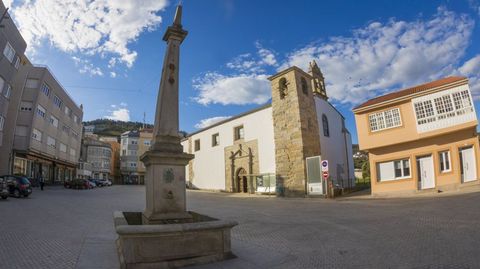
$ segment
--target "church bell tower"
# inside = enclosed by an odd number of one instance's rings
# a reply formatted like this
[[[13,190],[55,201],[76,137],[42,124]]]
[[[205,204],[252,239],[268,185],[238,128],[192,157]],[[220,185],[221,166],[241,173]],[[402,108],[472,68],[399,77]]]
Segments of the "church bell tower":
[[[313,93],[318,96],[328,101],[328,97],[326,92],[325,81],[323,74],[314,59],[309,65],[309,74],[313,77],[312,81]]]

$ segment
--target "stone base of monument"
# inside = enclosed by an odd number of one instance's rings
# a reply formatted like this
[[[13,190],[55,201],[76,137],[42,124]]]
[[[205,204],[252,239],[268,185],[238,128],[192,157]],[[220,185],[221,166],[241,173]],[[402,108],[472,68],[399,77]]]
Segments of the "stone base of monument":
[[[142,212],[127,212],[115,211],[114,216],[114,223],[118,237],[116,244],[122,269],[176,268],[185,266],[209,263],[236,257],[231,252],[231,228],[239,223],[232,221],[223,221],[193,212],[187,212],[193,217],[178,219],[165,219],[162,224],[144,225],[142,219]]]

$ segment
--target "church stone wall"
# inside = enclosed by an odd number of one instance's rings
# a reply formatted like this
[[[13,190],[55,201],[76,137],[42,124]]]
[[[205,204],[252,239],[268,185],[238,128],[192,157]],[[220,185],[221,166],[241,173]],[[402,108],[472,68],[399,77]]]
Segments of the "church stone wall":
[[[319,131],[315,107],[311,85],[311,76],[300,69],[296,67],[291,67],[270,78],[272,89],[272,108],[274,127],[275,155],[277,184],[277,194],[292,197],[304,196],[306,193],[306,167],[305,158],[320,155]],[[302,84],[302,78],[308,82]],[[286,83],[282,83],[282,79],[286,79]]]

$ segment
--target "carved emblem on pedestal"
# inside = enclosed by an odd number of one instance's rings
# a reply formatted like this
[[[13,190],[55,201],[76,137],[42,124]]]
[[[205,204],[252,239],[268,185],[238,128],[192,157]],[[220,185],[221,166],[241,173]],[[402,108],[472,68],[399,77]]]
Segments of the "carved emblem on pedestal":
[[[164,169],[163,175],[163,179],[166,183],[170,183],[173,182],[174,178],[174,172],[172,168],[168,168]]]

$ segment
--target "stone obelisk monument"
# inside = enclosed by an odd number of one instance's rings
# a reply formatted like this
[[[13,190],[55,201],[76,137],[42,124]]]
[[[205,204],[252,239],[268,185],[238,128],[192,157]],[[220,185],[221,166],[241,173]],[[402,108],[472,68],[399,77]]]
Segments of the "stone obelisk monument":
[[[141,158],[146,167],[146,207],[142,218],[144,224],[158,224],[163,223],[167,220],[191,218],[190,214],[186,211],[186,198],[185,167],[194,156],[183,152],[183,148],[180,143],[179,128],[179,58],[180,46],[188,33],[181,26],[182,6],[177,6],[173,25],[168,28],[162,39],[167,43],[158,95],[155,118],[153,137],[153,142],[149,150]]]

